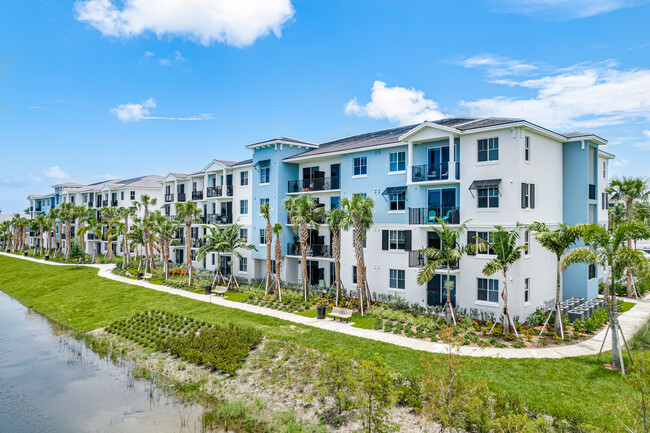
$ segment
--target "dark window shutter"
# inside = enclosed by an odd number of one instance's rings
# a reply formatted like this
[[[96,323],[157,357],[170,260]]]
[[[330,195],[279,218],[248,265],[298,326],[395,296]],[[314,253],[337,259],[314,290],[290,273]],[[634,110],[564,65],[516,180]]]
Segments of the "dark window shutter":
[[[530,208],[533,209],[535,208],[535,186],[534,184],[530,184],[529,189],[530,187],[530,199],[529,197],[530,203]]]
[[[382,230],[382,250],[388,250],[389,246],[389,231],[387,230]]]
[[[523,209],[527,207],[526,200],[526,189],[527,185],[525,183],[521,183],[521,208]]]
[[[475,239],[477,231],[468,231],[467,234],[467,243],[468,245],[472,244],[476,244],[476,239]],[[473,255],[476,253],[474,252],[470,252],[469,255]]]
[[[406,232],[405,230],[405,237],[404,250],[407,251],[411,251],[412,243],[412,232],[411,230],[407,230]]]

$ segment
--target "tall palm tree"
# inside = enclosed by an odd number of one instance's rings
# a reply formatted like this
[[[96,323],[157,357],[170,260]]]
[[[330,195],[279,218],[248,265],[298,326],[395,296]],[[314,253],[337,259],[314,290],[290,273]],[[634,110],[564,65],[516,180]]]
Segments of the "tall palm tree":
[[[74,206],[73,213],[75,222],[76,232],[77,237],[79,237],[80,245],[83,254],[85,254],[85,240],[83,236],[79,236],[78,232],[80,227],[81,222],[80,221],[87,216],[90,210],[85,206]]]
[[[211,250],[217,253],[217,266],[221,266],[220,253],[222,252],[230,255],[231,258],[235,257],[240,261],[243,257],[239,250],[257,250],[255,246],[244,241],[240,236],[241,225],[237,223],[223,227],[215,225],[207,226],[211,233],[205,236],[206,243],[197,252],[197,261],[206,256]],[[232,282],[237,282],[231,272],[227,284],[227,288],[230,289]],[[210,244],[209,248],[203,248]]]
[[[178,231],[178,223],[170,218],[165,216],[160,215],[156,217],[156,222],[154,226],[154,234],[158,239],[165,278],[167,281],[169,273],[169,255],[170,247]]]
[[[625,220],[625,207],[623,203],[618,203],[608,208],[608,215],[609,227],[612,228],[619,224]]]
[[[562,315],[560,305],[562,301],[562,278],[566,269],[562,264],[563,258],[570,248],[581,238],[585,225],[575,225],[573,226],[562,223],[557,229],[551,230],[544,222],[535,222],[529,226],[529,230],[534,232],[535,239],[546,249],[556,256],[556,287],[555,314],[554,333],[564,339],[564,333]]]
[[[45,231],[49,226],[51,222],[45,214],[40,214],[36,216],[35,220],[38,224],[39,230],[40,255],[44,255],[45,239]]]
[[[309,245],[309,228],[314,229],[318,229],[324,215],[324,208],[318,206],[315,198],[310,194],[301,194],[303,195],[289,197],[284,200],[284,204],[289,214],[290,220],[295,232],[297,229],[301,248],[301,252],[302,282],[305,302],[307,301],[309,288],[308,272],[307,267],[307,249]]]
[[[84,237],[86,233],[91,233],[95,235],[95,240],[93,244],[92,257],[92,262],[94,262],[97,251],[97,245],[102,237],[102,231],[103,223],[94,218],[88,217],[80,219],[80,225],[84,224],[78,231],[79,236]]]
[[[423,285],[432,279],[435,274],[442,268],[446,268],[447,279],[445,283],[446,293],[446,302],[444,307],[446,311],[446,320],[448,324],[456,321],[451,300],[451,293],[455,285],[451,280],[451,267],[454,262],[459,262],[463,255],[474,252],[473,244],[468,244],[464,246],[460,247],[460,240],[464,237],[467,230],[467,224],[470,220],[464,222],[456,228],[452,228],[446,221],[436,218],[437,222],[441,227],[431,226],[430,229],[437,235],[440,240],[440,248],[430,247],[421,249],[420,252],[426,261],[425,266],[418,271],[417,282],[419,285]]]
[[[272,238],[271,211],[270,204],[267,202],[260,206],[260,214],[266,221],[265,233],[266,249],[266,282],[265,295],[271,288],[271,281],[273,273],[272,266],[272,261],[271,259],[272,255],[271,250]]]
[[[216,224],[212,224],[205,227],[208,231],[204,236],[205,243],[197,250],[196,259],[201,260],[206,257],[210,253],[216,253],[216,265],[217,263],[216,273],[212,285],[225,281],[225,277],[221,273],[221,254],[226,252],[224,230],[225,232],[225,228]]]
[[[28,221],[27,228],[28,226],[30,232],[38,232],[40,229],[40,224],[34,219],[29,219]],[[33,246],[32,254],[36,255],[36,246]],[[39,237],[40,239],[40,235],[39,233]]]
[[[3,241],[3,248],[8,250],[9,246],[8,246],[12,236],[11,233],[11,225],[10,221],[6,221],[1,223],[0,224],[0,237]]]
[[[189,201],[181,203],[176,203],[176,216],[184,221],[186,234],[186,255],[189,280],[188,284],[192,286],[193,275],[194,267],[193,269],[191,250],[191,227],[192,223],[199,223],[200,219],[199,218],[202,212],[201,208],[193,201]],[[149,243],[149,238],[144,241]]]
[[[126,230],[126,224],[118,219],[118,220],[114,221],[107,231],[105,232],[104,236],[110,245],[115,241],[116,243],[119,239],[122,235],[122,239],[126,238],[127,231]],[[123,256],[122,263],[122,268],[126,269],[125,263],[125,259]]]
[[[634,218],[634,202],[638,200],[646,200],[650,194],[650,190],[647,179],[643,177],[624,177],[618,178],[614,178],[605,190],[614,200],[622,200],[625,205],[625,220],[630,223]],[[627,281],[627,296],[631,298],[634,294],[632,286],[632,275],[631,270],[628,266],[626,273]],[[632,248],[632,238],[628,236],[627,243],[627,248]]]
[[[490,250],[497,256],[486,263],[482,271],[483,275],[490,276],[498,272],[502,273],[504,281],[503,289],[501,295],[503,302],[503,333],[508,334],[517,333],[508,311],[508,273],[514,264],[521,258],[522,253],[528,248],[524,245],[517,245],[520,235],[521,224],[517,223],[513,231],[509,231],[498,225],[494,226],[496,232],[490,232],[490,239],[486,240],[476,237],[477,242],[476,246],[479,251]]]
[[[127,238],[132,241],[131,247],[133,245],[135,254],[135,259],[138,263],[138,269],[140,269],[140,251],[144,250],[145,241],[144,230],[144,224],[142,218],[135,217],[132,224],[131,229],[127,234]]]
[[[117,208],[110,206],[112,207],[103,207],[101,210],[101,216],[104,223],[108,230],[112,229],[115,224],[115,222],[119,217]],[[112,263],[113,258],[113,254],[112,241],[108,241],[107,245],[108,249],[108,257],[109,263]],[[105,232],[104,236],[107,241],[108,237]]]
[[[151,265],[153,264],[153,243],[151,239],[151,231],[149,227],[144,229],[145,243],[146,268],[146,272],[150,272]],[[133,203],[139,210],[144,208],[144,214],[143,216],[145,219],[149,217],[149,207],[157,204],[157,198],[153,198],[145,194],[140,196],[140,201],[134,201]]]
[[[364,302],[369,306],[371,300],[369,286],[367,282],[364,253],[363,250],[363,242],[366,238],[366,231],[374,224],[373,220],[374,204],[373,200],[360,194],[354,194],[352,198],[344,197],[341,201],[340,205],[345,213],[344,226],[353,228],[353,241],[357,263],[357,287],[359,295],[359,303],[361,310],[362,315]]]
[[[612,367],[616,369],[623,368],[620,343],[618,339],[618,315],[616,301],[616,291],[609,288],[620,278],[625,268],[633,268],[641,272],[647,272],[648,263],[641,252],[630,248],[626,246],[627,241],[633,237],[650,236],[648,227],[641,223],[633,221],[620,223],[610,231],[599,225],[589,225],[583,231],[583,240],[587,246],[574,249],[567,253],[562,261],[564,268],[574,263],[585,263],[604,266],[608,269],[610,275],[605,280],[605,287],[603,293],[606,308],[609,318],[609,330],[611,334],[612,354]]]
[[[122,239],[123,245],[123,262],[125,270],[130,264],[131,260],[129,242],[128,244],[129,237],[125,235],[130,231],[129,222],[130,218],[135,215],[135,210],[130,207],[118,209],[118,218],[122,220],[125,226],[125,234]]]
[[[281,274],[282,250],[280,238],[283,228],[280,223],[276,223],[273,227],[273,233],[276,239],[274,254],[275,252],[275,274],[276,290],[275,297],[281,301],[282,301],[281,290]]]
[[[341,231],[347,229],[345,225],[345,212],[340,208],[338,209],[333,209],[328,212],[326,217],[325,222],[329,227],[332,237],[332,254],[335,266],[335,277],[334,284],[336,287],[337,292],[336,299],[337,307],[339,301],[342,297],[343,284],[341,278],[340,260],[341,254],[341,244],[340,239]]]
[[[60,208],[61,212],[60,220],[61,218],[65,225],[65,229],[66,261],[69,260],[70,254],[71,227],[71,222],[75,217],[74,208],[74,204],[70,203],[63,203]]]
[[[50,249],[49,253],[54,256],[57,249],[57,237],[56,233],[57,225],[57,221],[59,218],[60,210],[52,208],[48,212],[48,217],[51,222],[52,228],[51,226]]]

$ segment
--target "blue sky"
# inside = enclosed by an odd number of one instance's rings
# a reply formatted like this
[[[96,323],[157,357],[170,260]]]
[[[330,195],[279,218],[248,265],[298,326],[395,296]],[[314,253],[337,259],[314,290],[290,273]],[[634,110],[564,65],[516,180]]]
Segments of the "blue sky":
[[[605,149],[618,156],[612,174],[646,175],[650,152],[650,34],[646,31],[650,15],[650,2],[627,0],[505,0],[497,1],[315,0],[33,0],[1,2],[0,11],[0,208],[4,213],[25,209],[27,194],[49,192],[50,185],[64,181],[94,182],[110,177],[126,177],[200,169],[213,159],[248,159],[246,144],[281,135],[316,142],[417,121],[455,115],[521,117],[558,131],[589,130],[611,141]]]

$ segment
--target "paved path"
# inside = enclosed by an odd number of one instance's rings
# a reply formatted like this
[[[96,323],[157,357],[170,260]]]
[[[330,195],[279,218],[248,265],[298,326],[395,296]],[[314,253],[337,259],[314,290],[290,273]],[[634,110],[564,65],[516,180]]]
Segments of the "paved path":
[[[448,353],[448,345],[441,343],[433,343],[398,335],[353,327],[350,323],[336,321],[329,319],[321,320],[239,302],[230,301],[221,297],[204,295],[138,280],[134,280],[111,273],[115,265],[107,264],[105,265],[83,265],[100,269],[98,275],[105,278],[125,283],[219,305],[258,314],[269,316],[304,325],[363,338],[379,341],[413,349],[435,353]],[[483,348],[464,346],[459,347],[461,355],[477,357],[526,358],[561,358],[597,354],[599,350],[605,335],[605,328],[589,340],[570,345],[554,346],[543,348],[524,348],[520,349],[487,347]],[[637,305],[627,312],[620,314],[619,319],[621,328],[628,339],[650,319],[650,294],[643,299],[637,301]],[[71,265],[52,262],[0,252],[1,255],[50,265],[67,266]],[[603,350],[607,350],[612,346],[609,334]]]

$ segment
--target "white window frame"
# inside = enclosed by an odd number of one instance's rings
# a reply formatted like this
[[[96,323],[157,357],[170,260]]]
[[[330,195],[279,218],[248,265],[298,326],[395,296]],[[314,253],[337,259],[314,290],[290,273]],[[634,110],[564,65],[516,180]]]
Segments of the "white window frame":
[[[482,302],[493,304],[498,304],[499,288],[499,279],[481,278],[477,278],[477,301]],[[485,299],[481,299],[480,294],[481,290],[485,292]],[[485,282],[486,285],[484,289],[480,287],[482,282]],[[496,301],[490,299],[492,294],[496,296]]]
[[[260,170],[260,185],[266,185],[270,183],[270,166],[266,166],[268,167],[261,167]]]
[[[499,137],[490,137],[490,138],[477,139],[477,163],[484,163],[495,162],[499,160]],[[496,151],[496,158],[491,158],[490,152],[494,152],[492,151]],[[481,152],[486,152],[485,160],[481,160]],[[485,145],[485,149],[481,150],[481,145]]]
[[[389,269],[389,288],[397,290],[405,290],[405,270],[399,269]]]
[[[249,214],[248,213],[248,200],[246,199],[242,200],[240,200],[240,214],[245,215]]]
[[[247,242],[248,240],[248,229],[246,228],[240,228],[239,235],[239,236],[242,241]]]
[[[493,188],[481,188],[477,189],[477,205],[478,209],[495,209],[499,208],[499,187]],[[481,198],[486,198],[486,206],[481,206],[480,203]],[[496,206],[492,206],[492,202],[491,202],[493,198],[496,198]],[[486,197],[481,197],[481,191],[486,191]]]
[[[368,157],[365,156],[361,157],[354,157],[353,160],[353,177],[360,177],[367,176],[367,158]],[[358,171],[357,173],[357,169],[358,167]]]
[[[243,257],[239,259],[239,272],[242,273],[247,273],[247,258],[245,257]]]
[[[525,305],[531,304],[530,303],[530,277],[528,277],[524,279],[524,301]]]
[[[266,238],[265,229],[258,229],[260,230],[259,234],[259,238],[260,244],[258,245],[265,246],[266,246]]]
[[[395,174],[398,173],[404,173],[406,169],[406,151],[398,151],[394,152],[389,152],[389,173]],[[392,168],[394,164],[395,168]],[[393,161],[394,157],[396,159]]]
[[[247,170],[245,171],[240,172],[240,186],[247,186],[248,184],[248,172]]]
[[[530,142],[530,138],[529,136],[525,136],[524,149],[524,160],[528,162],[530,162],[530,149],[531,151]]]
[[[529,230],[525,230],[524,233],[524,245],[527,247],[525,252],[524,254],[525,256],[529,256],[530,254],[530,234]]]
[[[405,230],[389,230],[389,235],[388,250],[405,250]]]
[[[389,211],[394,212],[405,212],[406,208],[405,204],[406,200],[406,191],[401,193],[389,194]],[[393,209],[393,205],[396,207]]]

